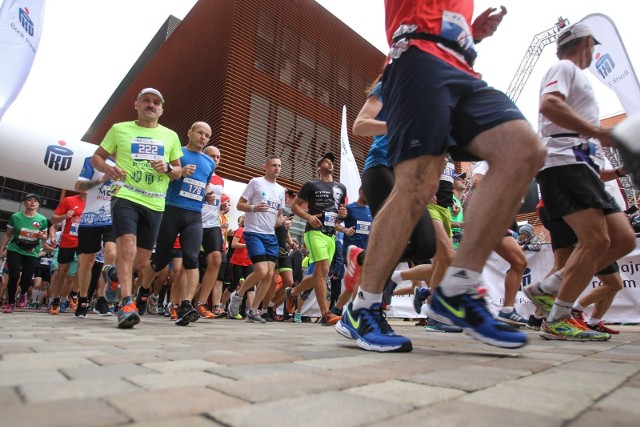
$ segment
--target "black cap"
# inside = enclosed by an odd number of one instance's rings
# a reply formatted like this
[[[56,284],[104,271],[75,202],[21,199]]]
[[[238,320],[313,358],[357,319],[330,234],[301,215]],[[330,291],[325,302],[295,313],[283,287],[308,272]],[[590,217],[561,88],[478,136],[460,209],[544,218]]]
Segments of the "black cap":
[[[465,178],[466,180],[466,173],[462,173],[460,174],[456,174],[454,175],[454,179],[458,179],[459,178],[464,180]]]
[[[317,162],[317,166],[319,166],[325,158],[331,160],[332,163],[335,162],[335,157],[333,153],[331,152],[326,152]]]
[[[23,199],[23,201],[25,201],[30,198],[36,199],[35,200],[39,203],[41,203],[41,199],[39,195],[32,193],[28,193]]]

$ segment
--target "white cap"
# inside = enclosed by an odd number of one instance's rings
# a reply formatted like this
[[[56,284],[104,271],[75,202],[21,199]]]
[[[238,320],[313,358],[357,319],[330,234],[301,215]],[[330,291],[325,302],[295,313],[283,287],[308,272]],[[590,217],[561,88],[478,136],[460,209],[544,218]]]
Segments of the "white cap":
[[[146,88],[141,90],[137,97],[138,98],[145,94],[150,93],[155,95],[158,96],[163,103],[165,102],[163,97],[161,93],[156,89],[152,88]]]
[[[600,44],[594,36],[590,28],[585,23],[579,22],[568,27],[563,29],[558,35],[557,40],[557,47],[560,47],[571,41],[576,39],[590,36],[594,39],[594,44]]]

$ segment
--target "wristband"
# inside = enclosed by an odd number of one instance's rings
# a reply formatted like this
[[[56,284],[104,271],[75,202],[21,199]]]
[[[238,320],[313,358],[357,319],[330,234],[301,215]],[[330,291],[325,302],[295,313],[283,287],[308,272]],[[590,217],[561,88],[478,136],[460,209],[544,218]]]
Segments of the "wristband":
[[[254,205],[250,205],[250,212],[253,213],[254,213],[254,209],[255,207]]]

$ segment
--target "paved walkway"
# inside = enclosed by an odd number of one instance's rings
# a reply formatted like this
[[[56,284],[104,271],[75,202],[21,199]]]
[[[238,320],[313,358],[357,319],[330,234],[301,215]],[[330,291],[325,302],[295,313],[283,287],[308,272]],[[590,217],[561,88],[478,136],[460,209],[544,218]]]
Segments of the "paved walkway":
[[[504,350],[480,344],[463,335],[428,333],[411,322],[391,321],[396,331],[413,339],[414,351],[407,354],[378,354],[362,351],[331,328],[312,324],[273,323],[261,325],[229,320],[200,321],[187,327],[177,327],[161,317],[146,316],[133,331],[116,330],[114,318],[75,319],[70,313],[53,317],[43,312],[23,311],[10,315],[0,314],[0,426],[150,426],[159,427],[250,426],[420,426],[424,425],[451,426],[638,426],[640,414],[640,327],[622,326],[622,334],[605,343],[576,343],[545,341],[530,330],[530,345],[518,350]]]

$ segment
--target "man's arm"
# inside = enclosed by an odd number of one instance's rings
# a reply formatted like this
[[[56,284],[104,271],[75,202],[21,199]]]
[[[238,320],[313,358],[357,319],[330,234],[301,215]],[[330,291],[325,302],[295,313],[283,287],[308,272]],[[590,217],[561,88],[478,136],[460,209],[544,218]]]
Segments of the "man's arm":
[[[610,147],[614,145],[611,139],[611,129],[602,127],[586,120],[576,113],[565,101],[563,95],[558,92],[553,92],[542,95],[539,112],[557,125],[564,128],[572,130],[584,136],[598,139],[605,146]]]
[[[475,43],[479,43],[484,39],[493,35],[502,21],[503,17],[508,13],[504,6],[500,6],[500,12],[494,13],[499,9],[491,7],[487,9],[475,19],[472,25],[473,38]]]
[[[111,154],[101,147],[98,147],[91,160],[91,164],[94,168],[108,176],[108,179],[119,180],[123,180],[125,176],[124,172],[121,169],[114,165],[109,165],[106,161]]]
[[[314,228],[319,228],[322,224],[319,218],[306,212],[302,207],[302,204],[306,201],[296,196],[292,204],[291,209],[294,214],[304,219]]]

